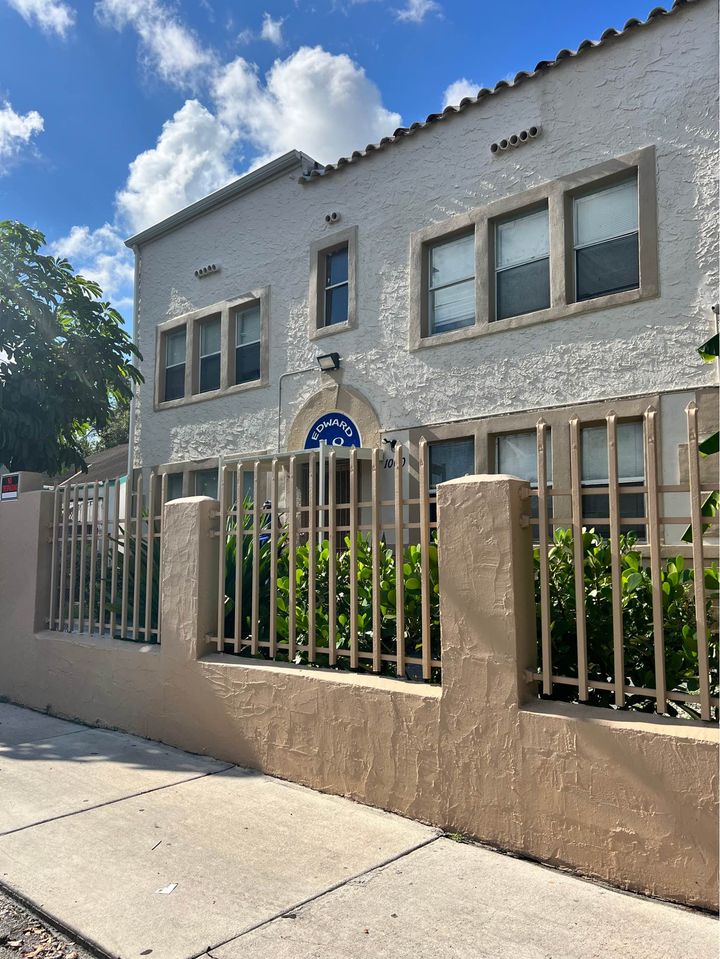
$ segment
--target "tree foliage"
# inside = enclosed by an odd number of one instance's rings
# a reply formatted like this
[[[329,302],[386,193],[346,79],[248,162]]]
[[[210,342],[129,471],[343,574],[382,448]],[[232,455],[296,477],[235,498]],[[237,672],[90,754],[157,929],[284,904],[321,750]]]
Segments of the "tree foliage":
[[[131,361],[141,356],[123,327],[122,316],[104,299],[100,286],[75,273],[69,261],[40,253],[46,239],[42,233],[15,221],[0,221],[0,462],[11,469],[28,469],[55,475],[69,468],[86,469],[82,438],[92,429],[101,435],[116,410],[128,404],[135,385],[143,379]]]

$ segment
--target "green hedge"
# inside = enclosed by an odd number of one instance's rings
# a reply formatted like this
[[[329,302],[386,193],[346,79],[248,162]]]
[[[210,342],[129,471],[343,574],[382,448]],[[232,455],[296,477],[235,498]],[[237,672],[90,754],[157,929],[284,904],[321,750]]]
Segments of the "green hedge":
[[[694,574],[680,555],[664,562],[661,573],[667,688],[692,694],[698,692],[698,660],[694,597]],[[620,536],[621,588],[625,646],[625,672],[627,684],[648,688],[655,687],[651,576],[632,534]],[[592,529],[583,532],[583,544],[589,677],[610,682],[614,679],[612,616],[611,552],[608,540]],[[557,529],[549,549],[550,623],[554,675],[578,676],[577,661],[573,537],[570,529]],[[717,628],[718,566],[714,563],[704,571],[707,602],[705,614],[708,623],[711,695],[718,696],[718,643]],[[540,634],[540,553],[537,547],[534,552],[538,638]],[[655,701],[642,696],[629,696],[628,707],[652,712]],[[555,685],[552,698],[572,700],[578,695],[575,687]],[[590,702],[596,705],[612,705],[613,692],[590,691]],[[677,713],[698,718],[697,709],[677,704]],[[540,643],[538,639],[538,657],[541,662]]]

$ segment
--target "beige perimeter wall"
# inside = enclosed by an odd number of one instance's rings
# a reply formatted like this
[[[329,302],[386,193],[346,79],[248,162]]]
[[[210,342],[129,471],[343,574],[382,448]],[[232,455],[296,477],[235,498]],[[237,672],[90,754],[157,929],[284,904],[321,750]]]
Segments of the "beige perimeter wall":
[[[534,664],[535,636],[530,534],[521,517],[527,510],[527,485],[508,476],[463,478],[439,487],[439,509],[443,682],[439,689],[396,680],[245,660],[212,652],[204,638],[212,631],[217,581],[217,540],[211,538],[216,502],[202,497],[176,501],[166,505],[162,587],[163,621],[162,646],[148,646],[46,631],[51,494],[31,492],[0,506],[0,696],[54,714],[121,729],[246,766],[428,822],[545,862],[563,865],[621,887],[698,906],[715,907],[718,900],[718,730],[706,725],[538,700],[523,675]]]

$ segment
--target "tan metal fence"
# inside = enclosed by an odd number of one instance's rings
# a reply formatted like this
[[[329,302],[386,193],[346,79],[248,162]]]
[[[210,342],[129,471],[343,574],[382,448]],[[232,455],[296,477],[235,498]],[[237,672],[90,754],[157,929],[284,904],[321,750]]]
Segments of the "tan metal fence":
[[[145,492],[142,472],[136,471],[132,477],[62,486],[55,488],[51,529],[52,555],[48,621],[51,630],[155,643],[160,639],[159,587],[163,507],[167,497],[167,478],[150,473]]]
[[[436,534],[429,492],[427,446],[423,440],[419,448],[419,496],[409,499],[403,480],[407,475],[404,451],[399,444],[393,450],[393,499],[381,499],[380,471],[389,467],[379,451],[325,447],[281,458],[268,456],[220,468],[219,565],[221,572],[217,600],[217,634],[213,638],[219,651],[334,667],[357,669],[428,681],[440,680],[440,640]]]
[[[577,418],[569,419],[570,487],[562,489],[551,483],[548,428],[542,419],[537,422],[537,484],[532,491],[536,573],[540,668],[527,676],[538,681],[543,695],[623,708],[628,706],[708,720],[718,711],[717,585],[718,519],[712,508],[712,491],[701,487],[698,445],[698,412],[695,402],[687,406],[688,482],[662,484],[658,443],[658,413],[651,406],[643,416],[644,477],[624,483],[619,471],[618,418],[612,411],[606,416],[607,478],[600,484],[584,485],[581,427]],[[592,520],[587,517],[588,497],[593,497]]]

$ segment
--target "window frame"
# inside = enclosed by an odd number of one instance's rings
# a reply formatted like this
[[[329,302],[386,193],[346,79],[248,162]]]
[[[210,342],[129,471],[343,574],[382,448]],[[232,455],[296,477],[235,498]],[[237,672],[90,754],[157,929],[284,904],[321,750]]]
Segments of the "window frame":
[[[194,359],[193,382],[193,396],[200,396],[205,397],[211,394],[216,395],[222,388],[222,368],[223,338],[222,317],[221,313],[206,315],[194,324],[194,335],[195,339],[193,355]],[[202,359],[218,355],[220,359],[219,368],[219,386],[202,392],[200,388]],[[202,330],[210,323],[219,321],[220,329],[220,350],[213,353],[202,354]]]
[[[188,395],[188,344],[187,340],[188,334],[186,324],[180,323],[165,331],[159,340],[158,351],[159,356],[158,391],[163,403],[175,403],[182,402]],[[178,367],[184,365],[184,383],[183,396],[170,400],[165,400],[166,382],[166,375],[169,368]],[[168,342],[170,337],[184,331],[185,337],[185,357],[182,364],[178,363],[168,366],[167,359]]]
[[[659,295],[656,178],[655,146],[650,145],[573,173],[423,228],[412,234],[410,241],[409,325],[408,348],[413,351],[561,319],[569,319],[599,310],[636,303]],[[575,297],[573,199],[581,192],[592,192],[629,178],[635,172],[637,176],[640,287],[578,301]],[[503,319],[495,319],[495,223],[518,216],[544,205],[548,208],[549,238],[550,308]],[[429,334],[425,291],[427,287],[427,249],[430,244],[472,229],[475,233],[476,271],[476,320],[474,325],[446,333]]]
[[[259,300],[248,300],[232,306],[230,310],[230,347],[228,351],[228,377],[231,387],[239,388],[255,386],[262,381],[264,365],[263,358],[267,351],[268,345],[264,336],[265,326],[263,319],[263,306]],[[260,349],[259,370],[259,377],[251,380],[246,380],[240,383],[237,382],[237,350],[242,346],[249,346],[259,342]],[[259,339],[246,344],[238,345],[237,340],[237,323],[239,314],[249,311],[256,306],[260,308],[260,328]]]
[[[547,312],[552,305],[552,263],[553,255],[551,239],[550,216],[549,202],[541,201],[517,209],[504,216],[496,216],[489,221],[489,229],[488,246],[490,271],[492,278],[491,295],[488,307],[488,324],[505,323],[518,317],[531,317],[538,314]],[[504,318],[497,318],[498,290],[498,273],[537,261],[541,259],[547,259],[548,265],[550,306]],[[497,227],[504,223],[517,221],[542,211],[547,211],[548,219],[548,252],[547,257],[537,258],[499,269],[497,265]]]
[[[269,382],[269,329],[270,289],[267,285],[235,298],[221,301],[163,322],[156,327],[155,383],[154,410],[159,411],[197,403],[236,393],[268,386]],[[259,303],[261,325],[260,378],[239,384],[234,383],[235,355],[235,332],[233,319],[235,310]],[[220,316],[221,342],[220,385],[218,389],[199,392],[200,326],[216,316]],[[185,396],[174,400],[164,400],[165,379],[164,374],[165,337],[182,327],[186,327]]]
[[[475,326],[477,322],[477,249],[475,252],[474,275],[436,287],[432,286],[430,273],[432,254],[434,249],[475,235],[473,230],[455,231],[450,236],[443,236],[428,242],[424,248],[423,279],[423,306],[425,322],[426,336],[431,337],[444,336],[450,333],[458,332]],[[472,322],[452,330],[431,330],[431,311],[430,304],[432,293],[447,288],[471,281],[474,285],[474,313]]]
[[[310,271],[308,300],[309,308],[309,338],[314,340],[356,328],[357,324],[358,233],[358,226],[353,226],[314,241],[310,247]],[[325,282],[327,256],[346,246],[348,253],[348,319],[344,322],[325,326],[325,293],[327,288]]]

